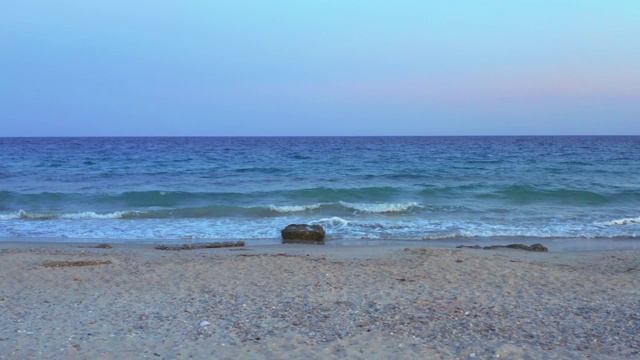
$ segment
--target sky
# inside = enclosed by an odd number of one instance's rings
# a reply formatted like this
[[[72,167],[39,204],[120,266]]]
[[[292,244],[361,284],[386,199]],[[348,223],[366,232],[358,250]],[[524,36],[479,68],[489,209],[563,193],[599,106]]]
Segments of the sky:
[[[0,136],[291,136],[466,135],[640,135],[640,1],[544,0],[399,0],[395,1],[359,0],[231,0],[227,1],[1,0],[0,5]]]

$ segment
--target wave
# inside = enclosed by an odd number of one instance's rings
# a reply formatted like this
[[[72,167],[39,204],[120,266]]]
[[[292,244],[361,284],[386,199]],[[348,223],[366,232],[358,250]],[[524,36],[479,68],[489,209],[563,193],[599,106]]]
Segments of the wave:
[[[362,212],[373,213],[386,213],[405,212],[410,210],[414,208],[422,208],[424,207],[415,202],[403,203],[350,203],[342,201],[338,203],[345,208],[351,209]]]
[[[28,237],[145,239],[162,241],[162,239],[264,239],[280,240],[280,230],[292,223],[305,223],[321,225],[326,229],[328,241],[357,239],[362,240],[417,241],[442,240],[465,238],[491,239],[501,237],[507,240],[524,237],[556,240],[561,242],[568,238],[579,239],[640,239],[640,218],[612,220],[611,224],[630,224],[626,226],[605,226],[601,223],[591,221],[567,223],[563,222],[531,222],[526,224],[509,222],[488,222],[471,219],[434,219],[413,216],[407,217],[355,216],[348,214],[337,216],[331,213],[293,214],[283,216],[275,214],[271,216],[212,217],[197,212],[209,213],[212,209],[188,209],[192,215],[176,214],[175,210],[139,211],[124,211],[101,213],[88,211],[63,214],[49,214],[22,211],[0,215],[0,219],[9,220],[0,224],[0,237]],[[271,211],[263,207],[263,213]],[[247,211],[259,211],[254,208]]]
[[[122,219],[144,217],[145,212],[137,211],[119,211],[108,213],[98,213],[91,211],[87,211],[72,213],[64,213],[60,214],[52,213],[27,212],[23,210],[20,210],[16,212],[7,214],[0,214],[0,220],[12,220],[16,219],[33,220],[53,220],[57,219],[70,220],[80,220],[103,219]]]
[[[486,186],[479,184],[469,184],[450,186],[436,186],[429,184],[417,184],[420,186],[426,188],[419,192],[423,195],[431,195],[435,196],[440,195],[445,195],[465,193],[471,193],[482,190],[486,190]]]
[[[463,221],[458,222],[432,221],[425,219],[413,221],[408,220],[396,221],[356,219],[346,219],[336,216],[318,219],[309,223],[324,226],[329,239],[397,240],[408,241],[446,240],[458,238],[502,238],[507,240],[521,238],[535,238],[551,240],[572,238],[577,239],[640,239],[640,233],[636,231],[619,231],[615,230],[611,231],[596,224],[587,223],[558,226],[549,226],[543,225],[522,227],[515,225],[494,225]]]
[[[0,191],[0,207],[7,204],[19,204],[26,208],[34,205],[81,204],[98,204],[111,205],[118,204],[127,206],[150,207],[174,207],[198,204],[224,204],[229,205],[279,201],[293,201],[299,203],[328,203],[341,201],[352,202],[357,202],[361,200],[380,201],[403,194],[403,189],[388,187],[340,188],[317,187],[289,190],[282,190],[243,192],[199,192],[155,190],[145,191],[131,191],[113,194],[105,193],[53,193],[49,192],[33,193],[20,193],[8,191]]]
[[[331,217],[329,218],[325,218],[314,221],[311,222],[312,225],[320,225],[324,227],[332,229],[343,228],[349,226],[352,222],[346,220],[339,217]]]
[[[515,185],[489,192],[482,192],[475,195],[478,198],[490,198],[499,199],[522,204],[544,202],[551,202],[565,205],[569,204],[574,205],[599,205],[619,201],[640,200],[640,192],[636,191],[624,191],[612,193],[603,193],[592,191],[566,188],[554,189],[544,189],[532,186],[526,186]]]
[[[79,209],[86,208],[110,210],[120,208],[130,208],[138,210],[144,210],[155,207],[164,208],[204,207],[214,205],[237,206],[260,206],[260,204],[274,204],[271,210],[286,212],[316,210],[318,204],[339,204],[352,210],[367,212],[388,212],[407,211],[420,206],[414,200],[422,200],[428,204],[435,199],[444,198],[453,201],[474,199],[474,201],[523,205],[548,204],[583,206],[604,205],[614,203],[627,203],[640,201],[640,190],[622,190],[608,193],[568,188],[549,189],[530,186],[517,185],[501,187],[477,184],[455,186],[441,187],[419,185],[428,188],[417,191],[405,188],[391,187],[337,188],[322,187],[287,190],[244,192],[199,192],[154,190],[150,191],[134,191],[115,194],[99,193],[18,193],[0,190],[0,210],[6,210],[23,208],[70,208]],[[405,203],[397,199],[411,199]],[[287,208],[288,206],[305,208]]]
[[[634,224],[640,224],[640,217],[635,217],[637,218],[626,218],[613,220],[608,222],[604,223],[604,225],[611,226],[616,226]]]
[[[640,201],[640,190],[622,190],[606,192],[575,188],[547,187],[527,185],[498,185],[475,183],[440,187],[427,184],[419,184],[423,189],[419,193],[423,197],[434,198],[442,197],[447,198],[474,198],[481,201],[496,201],[519,204],[556,203],[560,205],[602,205],[617,202],[632,202]]]
[[[321,187],[281,191],[273,191],[268,194],[293,200],[323,202],[335,202],[342,201],[353,202],[364,199],[381,200],[388,199],[403,194],[405,191],[399,188],[385,186],[387,187],[373,187],[351,188],[337,188]]]
[[[251,167],[249,168],[240,168],[235,170],[235,172],[242,173],[257,173],[272,174],[276,174],[280,173],[287,172],[287,171],[283,169],[270,167],[270,168],[255,167]]]
[[[101,214],[90,211],[59,215],[61,219],[74,220],[79,220],[102,219],[129,219],[141,217],[146,212],[131,210],[129,211],[120,211],[109,213]]]
[[[211,205],[207,206],[163,208],[162,207],[148,208],[144,210],[137,210],[133,209],[106,211],[86,210],[70,212],[48,212],[19,210],[15,212],[0,214],[0,220],[50,220],[61,219],[65,220],[138,219],[175,219],[240,217],[253,218],[291,216],[302,213],[333,214],[353,214],[353,211],[365,213],[401,213],[411,211],[415,208],[425,208],[416,202],[406,203],[357,203],[337,202],[335,203],[321,203],[294,205],[279,205],[274,204],[250,206],[230,205]]]
[[[268,205],[267,208],[272,211],[279,213],[289,213],[302,212],[310,210],[315,210],[320,208],[323,204],[314,204],[310,205],[279,205],[281,206],[275,205]]]

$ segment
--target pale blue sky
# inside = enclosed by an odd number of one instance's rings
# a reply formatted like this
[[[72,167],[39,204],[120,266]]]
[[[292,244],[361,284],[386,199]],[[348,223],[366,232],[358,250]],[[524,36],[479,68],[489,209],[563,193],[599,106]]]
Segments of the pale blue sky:
[[[303,1],[136,1],[2,0],[0,10],[0,136],[277,135],[461,135],[640,134],[640,1],[539,0]]]

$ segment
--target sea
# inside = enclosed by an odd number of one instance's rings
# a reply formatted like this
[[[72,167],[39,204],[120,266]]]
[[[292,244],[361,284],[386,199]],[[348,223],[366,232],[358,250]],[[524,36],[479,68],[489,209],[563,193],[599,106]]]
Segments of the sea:
[[[181,243],[242,240],[250,244],[280,244],[282,229],[290,224],[316,224],[325,227],[327,244],[445,244],[449,245],[500,242],[567,244],[621,244],[637,248],[640,243],[640,136],[504,136],[496,137],[158,137],[0,138],[0,240],[22,241]]]

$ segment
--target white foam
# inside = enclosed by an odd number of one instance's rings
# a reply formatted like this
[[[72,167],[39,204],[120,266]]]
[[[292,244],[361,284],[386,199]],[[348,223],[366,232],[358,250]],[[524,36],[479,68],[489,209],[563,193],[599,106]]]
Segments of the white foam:
[[[626,218],[614,220],[604,223],[604,225],[611,226],[625,225],[632,224],[640,224],[640,217],[636,217],[638,218]]]
[[[283,205],[285,206],[269,205],[268,208],[272,211],[274,211],[279,213],[283,213],[302,212],[304,211],[317,209],[321,207],[321,204],[314,204],[310,205]]]
[[[26,215],[26,214],[23,210],[19,210],[18,212],[6,214],[0,214],[0,220],[11,220],[20,218]]]
[[[333,217],[329,218],[325,218],[310,222],[312,224],[318,224],[327,227],[335,228],[339,228],[348,226],[351,222],[346,220],[339,217]]]
[[[407,211],[413,208],[422,206],[415,202],[403,203],[351,203],[340,201],[340,205],[344,207],[363,212],[372,213],[402,212]]]
[[[14,213],[0,215],[0,220],[26,219],[34,219],[32,220],[41,219],[50,219],[54,217],[55,216],[51,214],[39,213],[28,213],[24,210],[20,210]]]
[[[16,219],[39,220],[51,220],[55,219],[76,220],[103,219],[120,219],[125,217],[128,215],[133,215],[143,213],[139,211],[121,211],[110,213],[100,214],[90,211],[64,214],[44,213],[39,213],[27,212],[23,210],[20,210],[14,213],[4,214],[0,214],[0,220],[12,220]]]
[[[101,214],[96,213],[91,211],[82,212],[69,214],[64,214],[60,216],[61,219],[76,220],[104,219],[120,219],[128,215],[133,215],[141,213],[140,211],[119,211],[111,213]]]

